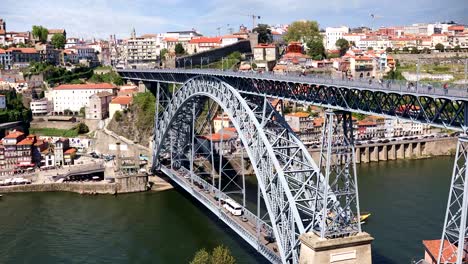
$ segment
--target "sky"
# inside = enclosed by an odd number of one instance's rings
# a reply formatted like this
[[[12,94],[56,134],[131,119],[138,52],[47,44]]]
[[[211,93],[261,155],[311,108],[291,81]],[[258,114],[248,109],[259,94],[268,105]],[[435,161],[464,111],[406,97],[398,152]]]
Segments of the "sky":
[[[217,35],[219,26],[221,34],[227,34],[230,27],[237,31],[241,24],[251,27],[252,19],[248,16],[254,14],[262,17],[256,22],[274,25],[279,24],[288,24],[297,20],[317,20],[321,27],[346,25],[351,27],[362,26],[376,27],[453,20],[459,23],[468,24],[468,0],[312,0],[172,0],[81,0],[77,1],[57,0],[0,0],[0,18],[6,20],[7,31],[22,31],[31,30],[32,25],[41,25],[47,28],[66,28],[67,37],[100,38],[108,38],[111,33],[121,38],[128,37],[134,27],[138,35],[171,31],[196,29],[205,35]],[[370,14],[374,14],[377,19],[372,19]]]

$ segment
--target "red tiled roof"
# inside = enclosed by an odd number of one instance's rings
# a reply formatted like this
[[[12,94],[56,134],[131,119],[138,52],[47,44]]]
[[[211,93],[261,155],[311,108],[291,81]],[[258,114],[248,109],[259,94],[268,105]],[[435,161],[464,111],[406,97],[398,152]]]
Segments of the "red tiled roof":
[[[464,30],[464,26],[462,25],[453,25],[455,26],[450,26],[449,25],[448,30],[462,30],[462,31]]]
[[[442,257],[442,261],[444,260],[448,262],[449,263],[456,263],[457,258],[456,254],[457,246],[452,244],[447,240],[444,240],[443,246]],[[425,247],[427,252],[430,254],[433,259],[437,261],[438,257],[439,257],[439,253],[441,241],[442,240],[438,239],[436,240],[423,240],[422,242]]]
[[[133,98],[129,96],[119,96],[115,98],[111,101],[111,104],[114,104],[127,105],[131,104]]]
[[[194,38],[189,41],[190,44],[207,43],[221,43],[222,39],[221,37],[202,37],[198,38]]]
[[[24,139],[18,143],[16,144],[19,145],[33,145],[34,143],[35,137],[28,137]]]
[[[205,136],[201,136],[202,138],[213,141],[222,141],[220,140],[226,141],[231,139],[235,137],[231,135],[226,133],[225,135],[223,132],[222,136],[220,133],[216,133],[209,135]]]
[[[0,49],[0,54],[2,54],[6,53],[6,50],[2,49]]]
[[[16,132],[13,132],[4,137],[6,139],[15,139],[23,135],[24,135],[24,133],[19,131],[14,131]]]
[[[254,47],[256,48],[273,48],[277,47],[273,44],[259,44]]]
[[[48,34],[63,34],[65,31],[65,29],[48,29]]]
[[[113,85],[109,83],[100,83],[96,84],[63,84],[53,89],[56,90],[77,90],[96,89],[113,89],[117,88]]]
[[[22,53],[29,53],[27,54],[37,53],[36,49],[34,48],[9,48],[8,51],[20,51]]]
[[[66,154],[73,154],[77,152],[78,151],[74,148],[71,148],[67,150],[63,153]]]
[[[303,112],[297,112],[295,113],[291,113],[286,115],[286,116],[301,117],[299,118],[309,117],[310,115],[309,113]]]
[[[170,42],[178,42],[178,39],[176,38],[164,38],[163,41]]]

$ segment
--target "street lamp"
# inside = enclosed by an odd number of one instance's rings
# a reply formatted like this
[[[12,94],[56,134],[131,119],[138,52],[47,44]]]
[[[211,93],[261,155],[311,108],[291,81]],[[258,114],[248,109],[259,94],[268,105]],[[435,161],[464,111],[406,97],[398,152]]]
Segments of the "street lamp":
[[[417,60],[417,65],[416,63],[417,69],[417,76],[416,87],[416,91],[418,90],[419,86],[419,78],[420,70],[420,66],[419,57]]]

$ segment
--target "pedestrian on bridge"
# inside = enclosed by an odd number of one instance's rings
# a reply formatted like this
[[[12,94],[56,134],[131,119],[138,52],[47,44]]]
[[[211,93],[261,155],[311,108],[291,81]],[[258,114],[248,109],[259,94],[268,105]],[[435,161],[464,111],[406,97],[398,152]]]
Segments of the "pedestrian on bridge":
[[[443,85],[444,93],[446,96],[448,93],[448,83],[446,83]]]

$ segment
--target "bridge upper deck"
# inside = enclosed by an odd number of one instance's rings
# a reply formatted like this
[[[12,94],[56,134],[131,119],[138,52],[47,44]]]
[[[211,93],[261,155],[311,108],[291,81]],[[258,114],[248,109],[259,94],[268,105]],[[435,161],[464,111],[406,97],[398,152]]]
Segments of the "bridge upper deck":
[[[117,71],[126,79],[147,82],[183,83],[196,76],[213,76],[225,81],[243,93],[260,95],[308,104],[316,105],[333,109],[349,111],[356,113],[387,116],[408,120],[461,131],[466,131],[468,127],[468,87],[464,88],[460,86],[444,88],[421,83],[414,83],[408,86],[406,82],[372,80],[371,82],[358,79],[353,80],[328,78],[313,75],[301,76],[294,74],[282,74],[247,72],[214,70],[210,69],[152,69],[148,70],[132,69],[127,69]]]

